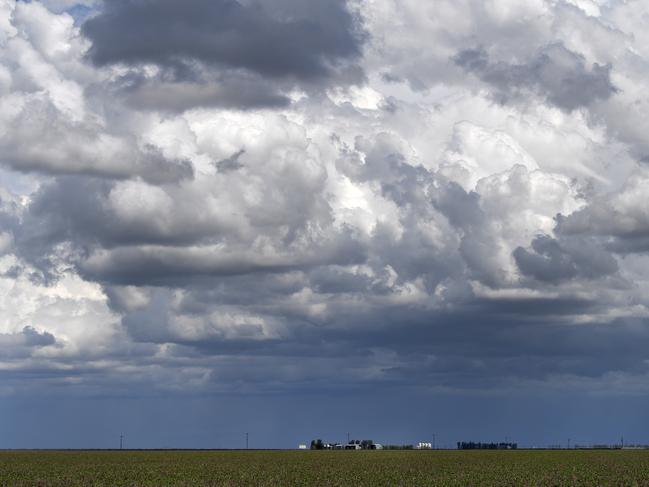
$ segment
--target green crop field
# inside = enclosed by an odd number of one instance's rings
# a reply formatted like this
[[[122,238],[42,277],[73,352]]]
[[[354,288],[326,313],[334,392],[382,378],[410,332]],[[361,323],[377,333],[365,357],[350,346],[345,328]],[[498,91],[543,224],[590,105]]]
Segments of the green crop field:
[[[53,452],[0,452],[0,486],[11,486],[211,486],[418,486],[649,486],[649,451],[518,451],[373,451],[369,452],[277,451],[176,451]]]

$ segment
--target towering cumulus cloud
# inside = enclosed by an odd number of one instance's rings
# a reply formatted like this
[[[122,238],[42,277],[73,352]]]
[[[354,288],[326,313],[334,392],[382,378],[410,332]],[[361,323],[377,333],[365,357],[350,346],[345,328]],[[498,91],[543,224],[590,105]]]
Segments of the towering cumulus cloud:
[[[649,40],[642,19],[649,15],[645,2],[589,0],[437,0],[433,2],[382,0],[196,0],[0,1],[0,396],[8,399],[60,393],[73,397],[205,397],[249,395],[301,400],[309,394],[381,394],[404,398],[479,395],[505,397],[560,396],[568,391],[598,396],[645,395],[648,391],[649,290],[648,121]]]

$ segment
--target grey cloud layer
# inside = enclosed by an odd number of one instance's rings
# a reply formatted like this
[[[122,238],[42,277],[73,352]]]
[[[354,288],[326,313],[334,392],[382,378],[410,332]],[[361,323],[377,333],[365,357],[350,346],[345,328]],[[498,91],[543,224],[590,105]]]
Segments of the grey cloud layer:
[[[212,106],[228,108],[280,107],[291,103],[285,92],[295,85],[312,86],[326,85],[336,76],[342,83],[362,81],[363,73],[355,62],[360,57],[364,35],[358,20],[350,12],[344,0],[328,0],[307,5],[301,1],[289,0],[241,2],[234,0],[192,0],[183,4],[172,1],[121,0],[114,2],[106,2],[101,13],[83,23],[83,33],[92,43],[87,55],[95,64],[101,66],[119,63],[130,65],[154,64],[162,70],[159,76],[152,77],[140,73],[122,87],[131,105],[140,108],[180,111],[191,108]],[[117,39],[114,34],[117,28],[121,34]]]
[[[16,333],[0,334],[0,356],[9,357],[21,357],[19,358],[29,357],[33,350],[39,348],[54,345],[56,341],[54,336],[47,332],[39,332],[31,326],[25,326],[22,331]]]
[[[527,64],[511,64],[501,61],[493,62],[484,48],[462,50],[453,58],[456,64],[491,86],[497,99],[504,102],[523,98],[530,93],[537,94],[547,99],[551,103],[565,110],[572,110],[609,97],[617,91],[610,81],[610,66],[602,66],[596,63],[592,67],[586,68],[584,57],[569,50],[562,44],[554,44],[542,49]]]
[[[85,173],[117,178],[125,178],[137,176],[156,183],[169,182],[192,177],[193,169],[190,161],[182,160],[168,160],[156,147],[150,146],[138,147],[135,137],[118,133],[114,134],[108,133],[96,125],[68,120],[52,105],[46,101],[37,99],[27,103],[19,114],[8,123],[7,129],[0,137],[1,158],[6,165],[20,171],[34,171],[75,174]]]
[[[93,42],[89,54],[94,63],[101,65],[120,62],[127,63],[152,63],[171,68],[187,62],[198,61],[211,65],[246,69],[265,76],[282,77],[286,76],[308,79],[326,76],[331,66],[339,60],[357,57],[360,52],[360,44],[355,32],[354,21],[343,0],[329,0],[306,6],[304,2],[294,1],[253,2],[246,5],[234,0],[192,0],[181,4],[174,1],[120,0],[105,3],[101,14],[84,23],[83,32]]]
[[[549,282],[557,282],[564,279],[583,278],[595,278],[615,273],[618,269],[616,260],[599,246],[583,239],[571,241],[560,242],[548,236],[538,236],[531,243],[531,251],[518,247],[513,254],[519,268],[523,274],[531,276],[539,280]]]

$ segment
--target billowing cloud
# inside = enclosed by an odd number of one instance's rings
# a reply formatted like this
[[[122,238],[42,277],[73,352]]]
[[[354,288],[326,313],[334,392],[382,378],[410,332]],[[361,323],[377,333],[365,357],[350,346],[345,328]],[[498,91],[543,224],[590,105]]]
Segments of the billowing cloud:
[[[175,181],[192,176],[193,170],[190,162],[185,160],[168,160],[157,147],[149,145],[138,146],[137,140],[133,137],[125,134],[108,134],[96,125],[75,122],[66,118],[52,105],[44,100],[35,99],[26,101],[16,116],[4,121],[5,130],[0,139],[0,148],[5,165],[20,171],[36,171],[73,174],[84,173],[120,178],[131,176],[139,176],[154,182],[166,182]]]
[[[562,217],[558,222],[558,229],[562,234],[571,235],[595,235],[602,239],[620,253],[646,251],[649,237],[649,213],[644,196],[646,192],[649,181],[646,176],[646,170],[642,168],[627,180],[621,190],[614,193],[606,193],[592,199],[589,205],[577,212]]]
[[[84,23],[83,32],[92,42],[89,54],[94,63],[101,65],[113,63],[151,63],[166,67],[197,61],[213,66],[223,66],[248,70],[264,76],[306,79],[327,75],[333,63],[360,55],[360,45],[353,19],[343,0],[333,0],[309,6],[302,2],[289,0],[259,3],[230,0],[209,1],[195,0],[182,5],[172,1],[121,0],[116,2],[106,2],[101,13]],[[118,27],[122,34],[116,39],[114,33]]]
[[[85,48],[71,17],[67,14],[56,16],[49,12],[39,3],[5,2],[6,19],[20,25],[20,29],[13,28],[11,22],[4,32],[6,38],[0,53],[0,71],[6,70],[5,87],[0,118],[0,157],[2,164],[19,171],[38,171],[48,173],[82,173],[119,178],[138,176],[155,182],[169,182],[192,176],[192,164],[187,160],[165,157],[159,148],[138,139],[136,127],[116,115],[114,119],[109,110],[103,111],[101,106],[92,111],[83,93],[85,84],[91,85],[101,81],[82,64],[81,58]]]
[[[515,250],[513,255],[522,273],[543,281],[552,282],[580,277],[585,278],[595,278],[614,273],[617,269],[617,264],[614,258],[609,254],[596,246],[583,241],[569,242],[562,243],[550,237],[541,235],[537,237],[531,242],[531,251],[520,247]]]
[[[617,91],[610,81],[610,66],[602,66],[596,63],[590,69],[585,66],[584,57],[567,49],[561,44],[553,44],[544,48],[525,64],[509,64],[503,61],[493,62],[484,48],[467,49],[460,52],[453,58],[456,64],[491,86],[495,97],[502,102],[516,100],[531,95],[538,95],[543,97],[550,103],[566,110],[572,110],[609,97]]]
[[[83,24],[82,31],[91,44],[87,54],[94,64],[101,66],[120,64],[135,67],[120,89],[128,93],[127,100],[134,107],[150,109],[180,111],[201,106],[230,108],[281,107],[290,103],[289,92],[296,87],[300,89],[327,85],[331,82],[344,84],[362,82],[363,73],[357,61],[360,56],[365,35],[359,20],[349,9],[345,0],[334,0],[308,5],[303,1],[283,0],[269,2],[226,0],[212,1],[194,0],[183,5],[173,1],[128,1],[105,2],[101,11]],[[155,66],[154,70],[143,71],[137,66]],[[118,40],[114,36],[115,28],[123,33]]]
[[[56,343],[55,337],[51,333],[45,332],[40,333],[31,326],[25,326],[20,332],[0,334],[0,354],[7,356],[19,357],[23,354],[29,355],[30,350],[38,348],[50,346]]]
[[[646,10],[639,3],[437,0],[434,8],[414,1],[209,1],[123,0],[112,2],[0,2],[0,370],[3,395],[34,394],[52,387],[74,387],[75,394],[257,394],[363,390],[450,394],[581,391],[602,394],[646,394],[649,266],[649,219],[646,159],[647,52],[638,18]]]

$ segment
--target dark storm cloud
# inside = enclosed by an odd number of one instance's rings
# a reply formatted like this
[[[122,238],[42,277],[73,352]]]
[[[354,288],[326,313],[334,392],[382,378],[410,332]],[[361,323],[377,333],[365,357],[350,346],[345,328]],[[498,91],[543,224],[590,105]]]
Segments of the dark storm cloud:
[[[304,387],[318,375],[323,362],[342,371],[340,381],[360,384],[398,382],[475,388],[489,384],[495,386],[510,380],[544,380],[555,374],[573,373],[583,377],[600,376],[613,367],[635,374],[640,367],[640,353],[627,356],[624,363],[600,364],[593,356],[571,357],[568,349],[560,352],[559,366],[552,344],[578,316],[601,312],[593,300],[568,296],[558,299],[488,299],[475,297],[467,280],[476,279],[497,287],[499,268],[492,255],[496,244],[489,222],[494,210],[483,206],[481,196],[422,167],[411,165],[397,137],[383,133],[371,138],[358,138],[354,147],[343,149],[337,167],[353,181],[374,184],[379,195],[398,209],[393,221],[377,222],[369,235],[331,226],[328,206],[321,219],[319,206],[294,203],[318,199],[309,185],[302,186],[299,176],[274,183],[291,190],[291,199],[279,217],[264,218],[260,206],[250,208],[253,239],[262,235],[272,252],[250,251],[250,240],[236,238],[231,227],[222,227],[213,219],[201,220],[191,193],[183,193],[181,184],[158,186],[85,177],[61,177],[39,188],[22,218],[23,228],[14,229],[21,257],[45,268],[53,268],[57,258],[63,258],[87,280],[100,283],[105,289],[113,311],[121,315],[123,328],[138,345],[173,344],[177,360],[214,360],[218,355],[258,360],[239,376],[262,390],[265,386],[253,378],[259,373],[279,388]],[[615,266],[585,245],[583,252],[568,239],[536,238],[530,249],[520,249],[515,257],[524,275],[544,283],[559,283],[572,278],[593,278],[615,272]],[[238,161],[250,153],[237,152],[217,166],[231,186],[253,166]],[[111,204],[119,188],[129,188],[126,209],[136,202],[139,218],[113,211]],[[404,306],[397,302],[415,282],[419,293],[429,293],[425,300]],[[237,370],[230,365],[212,365],[215,377],[234,379],[228,387],[237,387]],[[300,230],[290,239],[275,228],[291,219],[295,210]],[[309,357],[311,368],[284,366],[293,357]],[[323,224],[314,238],[302,230],[311,219]],[[173,221],[159,198],[165,194],[173,201]],[[587,342],[579,353],[602,348],[603,340]],[[551,323],[554,332],[539,333],[537,329]],[[147,203],[149,191],[155,195],[152,213]],[[273,193],[263,184],[259,200]],[[321,379],[334,386],[338,378],[329,376]],[[363,356],[363,372],[354,361]],[[41,263],[43,256],[52,257],[52,262]],[[431,238],[430,224],[438,236]],[[557,271],[566,268],[568,276]]]
[[[29,347],[41,347],[51,345],[53,345],[56,341],[53,335],[47,332],[39,332],[34,328],[26,325],[20,333],[2,335],[1,339],[3,342],[8,340],[9,342],[13,341],[17,344]]]
[[[14,214],[0,212],[0,222],[6,220],[16,242],[16,252],[39,271],[46,282],[55,278],[54,263],[58,258],[55,248],[62,244],[67,244],[72,253],[68,257],[73,261],[81,259],[97,248],[113,248],[120,245],[155,244],[177,245],[192,243],[207,235],[211,235],[216,229],[192,222],[178,234],[170,235],[158,226],[125,221],[113,213],[109,207],[110,192],[116,186],[114,181],[83,176],[59,176],[39,189],[34,195],[27,211],[19,218]]]
[[[598,100],[605,100],[618,91],[610,81],[611,66],[594,63],[591,67],[587,67],[583,56],[568,49],[560,42],[543,48],[528,63],[516,64],[491,60],[487,51],[483,47],[463,50],[453,57],[454,63],[494,88],[494,95],[500,102],[506,102],[524,99],[526,92],[536,93],[561,109],[568,111],[587,106]]]
[[[556,230],[560,235],[573,238],[581,238],[591,236],[599,239],[603,245],[610,251],[622,254],[645,252],[649,249],[649,212],[645,204],[647,185],[648,180],[643,172],[631,177],[620,192],[599,195],[591,200],[587,206],[569,215],[559,215],[557,219],[557,226]]]
[[[400,358],[393,362],[409,365],[396,365],[386,374],[418,385],[427,384],[431,386],[441,384],[462,388],[466,386],[481,388],[500,385],[513,378],[522,380],[541,379],[564,374],[588,377],[597,377],[612,371],[623,371],[642,375],[646,369],[642,342],[649,336],[649,327],[645,321],[619,320],[580,327],[571,325],[571,317],[580,313],[596,312],[601,304],[577,298],[558,298],[560,299],[477,300],[456,311],[436,311],[426,312],[396,307],[389,310],[378,310],[370,316],[352,316],[356,326],[329,328],[324,333],[323,342],[336,344],[334,350],[365,351],[366,360],[371,360],[370,350],[377,349],[393,352]]]
[[[345,231],[307,249],[296,249],[292,251],[288,248],[276,255],[266,256],[246,250],[221,251],[210,248],[158,247],[122,247],[92,255],[80,263],[79,272],[85,277],[92,280],[117,284],[152,285],[173,286],[197,279],[201,280],[222,276],[262,273],[282,273],[324,264],[335,265],[348,265],[361,263],[366,260],[365,248]]]
[[[514,250],[513,255],[519,268],[523,274],[545,282],[557,282],[570,279],[579,278],[593,279],[612,274],[618,270],[617,262],[610,254],[594,243],[586,239],[566,240],[560,241],[546,235],[539,235],[531,243],[531,249],[526,249],[519,247]]]
[[[192,63],[198,62],[204,65],[219,68],[241,69],[263,76],[304,80],[315,80],[330,76],[335,65],[341,61],[352,60],[360,55],[361,43],[357,24],[343,0],[330,0],[319,2],[306,2],[299,0],[284,0],[241,2],[233,0],[193,0],[182,2],[171,0],[112,0],[104,3],[103,12],[83,23],[82,31],[93,42],[88,54],[96,65],[153,63],[178,73],[184,79],[183,70],[192,70]]]
[[[642,375],[646,369],[644,341],[649,337],[649,327],[645,320],[618,320],[575,327],[572,316],[604,310],[603,304],[579,298],[484,300],[474,300],[457,310],[427,310],[404,306],[374,307],[365,310],[344,307],[328,318],[325,327],[308,319],[279,310],[278,319],[287,325],[287,332],[280,336],[260,339],[258,325],[245,325],[236,336],[228,336],[216,320],[209,332],[193,338],[178,335],[177,329],[170,325],[170,300],[163,294],[158,294],[148,307],[125,316],[123,323],[136,341],[179,344],[178,357],[195,357],[191,349],[206,357],[230,357],[227,361],[236,360],[235,364],[218,366],[217,377],[241,378],[237,371],[244,371],[246,381],[261,389],[279,387],[284,390],[300,390],[314,380],[324,381],[332,388],[351,380],[361,388],[370,384],[391,383],[401,386],[487,389],[502,387],[510,381],[546,380],[562,376],[597,378],[614,371]],[[270,308],[266,302],[249,304],[253,312]],[[354,369],[365,368],[375,371],[368,375],[354,376]],[[339,375],[322,374],[321,367],[335,367]],[[214,305],[204,301],[206,308],[194,310],[200,317]],[[251,293],[264,290],[249,280]]]
[[[245,154],[245,149],[241,149],[227,158],[221,160],[215,163],[217,169],[221,172],[235,171],[242,168],[243,164],[239,161],[240,157]]]
[[[129,222],[115,214],[109,207],[111,190],[115,189],[115,181],[83,176],[61,176],[44,185],[34,195],[28,209],[22,217],[22,225],[14,224],[20,249],[28,249],[34,246],[34,254],[47,255],[46,248],[51,248],[62,242],[73,242],[81,248],[89,248],[97,245],[109,249],[117,246],[145,244],[174,245],[189,244],[197,241],[218,231],[218,225],[206,226],[197,221],[190,221],[177,232],[171,233],[155,225],[144,225],[140,222]],[[17,218],[7,214],[5,218]]]
[[[122,86],[117,91],[124,97],[127,104],[133,108],[147,110],[160,110],[172,112],[181,112],[189,109],[198,108],[252,109],[259,108],[281,108],[290,105],[290,99],[277,91],[275,87],[255,77],[230,75],[232,76],[220,76],[221,80],[202,80],[194,82],[168,82],[157,80],[142,80]]]
[[[20,332],[0,334],[0,357],[5,358],[15,358],[29,356],[33,350],[44,347],[56,344],[56,339],[50,332],[39,332],[34,327],[26,326]]]
[[[275,243],[277,249],[272,255],[263,255],[250,251],[246,242],[236,245],[236,238],[231,241],[232,247],[218,250],[210,245],[224,242],[227,228],[215,221],[195,218],[193,204],[186,205],[187,214],[170,224],[166,222],[156,223],[165,211],[156,205],[152,208],[155,212],[151,218],[130,220],[111,208],[111,195],[116,191],[117,183],[113,181],[82,176],[60,177],[44,185],[35,193],[29,206],[20,219],[10,211],[0,212],[0,223],[5,222],[6,228],[13,231],[17,253],[42,273],[44,281],[54,279],[53,268],[60,255],[57,251],[58,245],[65,244],[69,250],[66,259],[75,264],[86,278],[103,282],[144,285],[149,284],[175,286],[195,279],[203,280],[216,276],[285,272],[296,269],[310,268],[323,264],[346,265],[364,262],[367,257],[364,245],[351,230],[344,228],[309,246],[291,246],[290,242],[281,240]],[[158,186],[137,187],[134,195],[137,202],[142,196],[142,191],[152,190],[166,195]],[[184,203],[177,202],[174,210],[180,217]],[[265,230],[265,223],[258,214],[260,230],[273,232],[273,228]]]
[[[309,276],[310,284],[316,292],[328,294],[329,293],[335,294],[344,293],[364,293],[369,292],[372,288],[372,281],[366,276],[353,273],[341,268],[331,267],[321,267],[314,270]]]
[[[96,242],[97,236],[96,232],[105,227],[96,217],[102,213],[101,198],[107,193],[110,183],[100,180],[91,180],[78,176],[59,177],[49,184],[45,185],[35,194],[29,209],[21,218],[13,230],[17,254],[41,273],[42,279],[48,282],[57,278],[54,270],[56,255],[54,248],[63,242],[74,242],[75,249],[83,249],[89,244],[88,237]],[[93,185],[87,182],[94,181]]]

